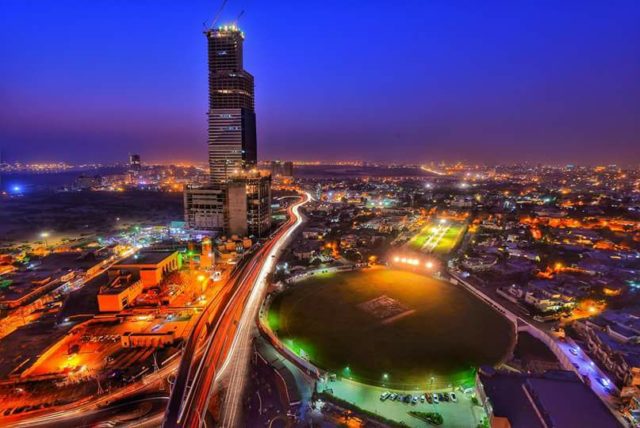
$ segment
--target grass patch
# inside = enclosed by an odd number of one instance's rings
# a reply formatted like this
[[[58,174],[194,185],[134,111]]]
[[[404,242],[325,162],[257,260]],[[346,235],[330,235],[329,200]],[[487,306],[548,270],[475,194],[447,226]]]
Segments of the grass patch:
[[[438,254],[448,254],[457,246],[465,232],[466,228],[464,224],[455,222],[447,223],[445,227],[436,222],[430,222],[425,226],[406,244],[413,250],[425,252],[432,252]],[[433,249],[424,247],[430,240],[433,245]],[[445,228],[444,234],[442,229]]]
[[[320,367],[341,376],[365,383],[400,389],[414,388],[433,389],[454,386],[469,386],[474,384],[474,368],[486,364],[491,365],[499,362],[509,348],[513,334],[510,322],[460,288],[430,277],[407,271],[380,268],[357,272],[344,272],[328,278],[311,278],[300,282],[275,297],[268,316],[269,324],[274,332],[287,347]],[[387,324],[362,308],[361,304],[385,295],[410,310],[410,314]]]
[[[441,414],[436,412],[428,412],[412,411],[407,412],[412,416],[427,422],[433,425],[443,425],[443,418]]]

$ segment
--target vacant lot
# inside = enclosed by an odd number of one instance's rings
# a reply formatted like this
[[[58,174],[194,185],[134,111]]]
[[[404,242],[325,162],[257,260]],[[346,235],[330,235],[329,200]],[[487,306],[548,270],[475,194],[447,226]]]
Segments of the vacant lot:
[[[513,341],[512,327],[508,321],[465,291],[453,285],[410,272],[380,268],[361,272],[330,274],[309,279],[299,283],[275,298],[269,316],[270,326],[291,349],[323,368],[360,381],[393,385],[433,382],[462,382],[468,378],[471,369],[483,364],[498,363],[508,351]]]
[[[181,193],[170,193],[137,191],[125,192],[86,192],[37,193],[2,201],[0,211],[0,247],[17,245],[39,240],[40,231],[50,232],[49,244],[53,243],[63,238],[74,238],[109,233],[118,228],[124,228],[133,224],[164,225],[173,220],[183,220],[183,197]]]

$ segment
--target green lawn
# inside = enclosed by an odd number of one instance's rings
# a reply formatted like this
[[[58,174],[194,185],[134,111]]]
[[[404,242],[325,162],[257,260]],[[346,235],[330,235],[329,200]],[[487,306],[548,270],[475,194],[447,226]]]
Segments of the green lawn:
[[[312,278],[299,283],[274,298],[268,317],[270,327],[290,349],[321,367],[343,376],[370,383],[393,385],[414,385],[428,382],[466,384],[473,381],[473,368],[483,364],[494,364],[501,360],[508,350],[513,337],[510,322],[463,290],[453,285],[425,276],[406,271],[378,268],[365,271],[342,273],[320,278]],[[414,312],[387,325],[357,305],[383,295],[390,297]]]
[[[425,226],[408,242],[408,246],[412,249],[425,252],[432,252],[438,254],[447,254],[454,249],[464,235],[466,228],[465,224],[454,222],[449,222],[443,226],[436,222],[430,222]],[[430,248],[424,248],[425,245],[431,238],[434,244],[433,250]],[[447,229],[442,236],[441,232],[445,228]]]

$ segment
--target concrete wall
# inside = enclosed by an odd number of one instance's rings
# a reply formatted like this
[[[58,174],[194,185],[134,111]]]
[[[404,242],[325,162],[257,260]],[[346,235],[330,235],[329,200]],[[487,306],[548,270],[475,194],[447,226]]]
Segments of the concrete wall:
[[[247,205],[246,184],[243,182],[234,182],[228,184],[227,192],[228,208],[228,223],[227,234],[236,235],[243,237],[248,235],[247,212]]]
[[[455,273],[449,272],[452,278],[451,281],[454,284],[464,286],[462,287],[473,294],[485,303],[504,316],[516,326],[517,328],[519,317],[500,304],[496,302],[466,281]]]
[[[518,332],[527,332],[537,339],[543,342],[554,354],[564,369],[576,372],[581,379],[582,377],[566,355],[560,348],[552,337],[533,326],[524,322],[518,327]]]

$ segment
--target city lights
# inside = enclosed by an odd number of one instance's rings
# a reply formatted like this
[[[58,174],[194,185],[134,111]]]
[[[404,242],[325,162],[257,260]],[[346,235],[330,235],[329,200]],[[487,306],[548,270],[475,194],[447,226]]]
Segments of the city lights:
[[[397,264],[406,265],[414,267],[424,266],[425,268],[430,270],[434,268],[434,263],[430,260],[425,261],[415,257],[397,256],[393,256],[391,260]]]
[[[543,4],[469,7],[428,2],[342,5],[319,17],[314,4],[275,8],[268,2],[223,2],[215,9],[202,5],[179,9],[164,2],[117,2],[106,9],[86,0],[28,7],[8,1],[2,60],[11,70],[3,75],[3,124],[0,160],[0,427],[128,426],[178,428],[261,426],[493,426],[640,427],[640,161],[638,157],[637,42],[638,1],[581,3],[579,8]],[[100,56],[94,67],[79,66],[89,55]],[[334,15],[349,23],[336,30]],[[248,41],[239,24],[251,26]]]

